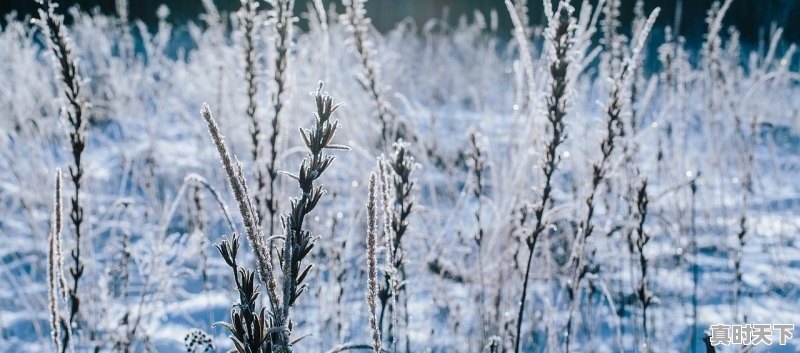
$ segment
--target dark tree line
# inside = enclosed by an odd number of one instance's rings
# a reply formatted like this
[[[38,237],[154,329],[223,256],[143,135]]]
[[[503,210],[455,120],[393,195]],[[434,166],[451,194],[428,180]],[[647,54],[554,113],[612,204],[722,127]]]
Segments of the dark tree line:
[[[492,8],[497,9],[500,16],[501,35],[510,36],[511,23],[505,10],[504,0],[370,0],[367,5],[374,23],[381,30],[390,29],[399,21],[411,15],[419,24],[430,18],[441,18],[446,12],[451,23],[455,22],[460,14],[472,14],[475,8],[486,13]],[[791,42],[800,42],[800,0],[735,0],[726,16],[725,25],[734,25],[741,31],[743,43],[755,46],[759,41],[759,35],[767,34],[772,23],[784,28],[784,39]],[[170,9],[173,22],[180,23],[197,18],[202,10],[201,0],[138,0],[131,2],[130,16],[152,24],[156,21],[155,11],[162,3],[167,3]],[[690,38],[700,38],[697,34],[706,32],[705,15],[713,0],[683,0],[680,33]],[[663,10],[656,25],[661,27],[674,24],[676,4],[679,0],[644,0],[648,10],[658,6]],[[36,7],[33,0],[0,1],[0,14],[4,15],[12,11],[22,15],[33,14]],[[79,5],[84,10],[97,8],[104,13],[114,13],[114,0],[63,0],[63,6]],[[542,23],[543,19],[540,0],[529,0],[531,7],[531,23]],[[630,23],[633,6],[636,0],[622,0],[622,23]],[[240,0],[215,0],[221,10],[230,12],[238,8]],[[297,0],[296,11],[301,13],[307,9],[308,0]],[[322,0],[327,4],[334,2],[341,7],[340,1],[332,0]],[[577,6],[582,0],[572,0]]]

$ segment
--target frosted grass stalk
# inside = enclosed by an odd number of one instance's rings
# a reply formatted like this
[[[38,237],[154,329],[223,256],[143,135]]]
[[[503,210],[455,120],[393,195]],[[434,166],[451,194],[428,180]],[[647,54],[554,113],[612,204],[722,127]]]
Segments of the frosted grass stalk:
[[[273,42],[275,52],[273,66],[273,73],[274,91],[271,97],[273,111],[271,123],[271,131],[269,137],[269,157],[266,161],[266,170],[269,182],[264,201],[266,209],[269,214],[269,223],[268,234],[274,234],[279,209],[276,196],[276,182],[278,175],[277,163],[278,153],[278,140],[280,132],[280,117],[286,103],[284,99],[285,94],[288,89],[288,74],[287,69],[294,30],[293,21],[294,0],[273,0],[269,2],[273,6],[271,23],[273,24],[276,35]]]
[[[70,218],[75,235],[75,246],[70,254],[73,263],[69,271],[73,283],[67,289],[68,297],[69,317],[68,326],[77,326],[80,313],[81,297],[79,293],[79,284],[85,267],[81,258],[81,245],[84,216],[84,211],[81,199],[81,189],[84,171],[82,162],[82,158],[86,143],[86,120],[84,116],[87,104],[81,92],[82,79],[78,71],[76,60],[72,52],[72,45],[65,25],[63,16],[56,14],[55,10],[58,5],[52,1],[37,0],[39,18],[35,20],[45,36],[47,45],[51,53],[53,61],[66,103],[62,108],[62,115],[66,117],[68,125],[68,134],[73,162],[68,168],[74,191],[70,203],[71,207]]]
[[[564,118],[566,114],[569,64],[571,60],[570,53],[574,32],[574,20],[572,16],[573,9],[565,2],[560,2],[557,13],[549,21],[548,35],[549,67],[552,79],[546,100],[547,110],[547,118],[550,125],[550,136],[545,149],[545,158],[542,165],[542,171],[544,175],[544,183],[542,189],[541,202],[533,208],[536,222],[531,232],[527,237],[526,242],[529,252],[522,287],[522,291],[516,325],[516,334],[515,353],[519,353],[522,339],[521,335],[531,266],[538,238],[545,229],[546,224],[544,216],[551,197],[552,188],[551,181],[560,161],[557,149],[566,139]]]
[[[377,279],[377,228],[376,183],[376,174],[371,172],[369,180],[369,189],[368,201],[366,206],[368,219],[367,220],[367,271],[368,277],[366,297],[369,314],[369,321],[373,345],[373,349],[375,353],[380,353],[381,349],[381,334],[378,326],[377,307],[378,286]]]

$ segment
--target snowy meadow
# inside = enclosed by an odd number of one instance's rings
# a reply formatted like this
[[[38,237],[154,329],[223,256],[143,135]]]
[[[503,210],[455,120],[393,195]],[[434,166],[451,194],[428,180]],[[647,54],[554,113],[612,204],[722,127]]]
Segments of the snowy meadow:
[[[710,345],[710,324],[800,324],[800,76],[796,45],[782,40],[783,29],[767,24],[762,47],[742,46],[739,32],[724,21],[732,0],[716,2],[706,13],[683,13],[706,18],[706,34],[689,40],[669,26],[656,25],[661,10],[637,1],[632,23],[621,23],[620,0],[546,1],[506,0],[495,11],[420,23],[405,20],[384,34],[374,30],[362,0],[314,1],[302,9],[291,0],[244,0],[234,13],[219,11],[212,0],[202,0],[204,14],[178,29],[165,4],[154,27],[128,16],[128,1],[117,0],[116,15],[57,6],[56,0],[37,0],[38,12],[33,18],[8,14],[0,31],[0,230],[0,352],[405,352],[794,352],[800,349],[800,337],[767,345]],[[514,23],[511,35],[498,28],[501,15]],[[533,15],[547,18],[542,27],[529,20]]]

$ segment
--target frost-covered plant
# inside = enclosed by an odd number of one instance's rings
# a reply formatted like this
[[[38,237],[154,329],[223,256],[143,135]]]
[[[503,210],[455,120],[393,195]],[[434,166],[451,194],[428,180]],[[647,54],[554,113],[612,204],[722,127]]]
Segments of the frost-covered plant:
[[[304,219],[315,207],[325,192],[321,186],[315,186],[315,182],[332,163],[335,157],[325,154],[326,149],[347,150],[346,146],[334,144],[333,138],[339,126],[338,120],[330,121],[331,116],[342,104],[333,105],[332,99],[323,89],[321,81],[314,96],[316,105],[315,124],[312,129],[300,129],[301,135],[308,151],[307,158],[303,160],[298,174],[281,172],[297,181],[303,195],[290,201],[291,209],[282,218],[285,233],[283,251],[279,252],[281,268],[283,274],[282,285],[279,289],[272,262],[269,240],[264,234],[257,211],[252,202],[241,164],[232,158],[208,106],[204,105],[202,112],[226,173],[243,221],[247,238],[256,258],[256,271],[251,271],[236,265],[235,256],[238,246],[238,237],[222,243],[218,248],[228,264],[234,270],[237,286],[242,296],[239,306],[240,311],[233,310],[231,323],[226,325],[231,331],[236,345],[242,344],[242,353],[246,344],[252,348],[269,349],[263,351],[290,352],[293,343],[290,339],[293,324],[290,311],[300,294],[306,291],[307,285],[304,281],[313,265],[302,262],[313,247],[316,237],[304,228]],[[255,272],[265,285],[270,310],[268,314],[263,307],[260,312],[255,309],[255,297],[259,292],[252,282]]]
[[[367,237],[366,241],[367,247],[366,255],[367,259],[367,286],[366,299],[369,312],[369,320],[373,349],[375,353],[381,353],[381,335],[378,321],[377,312],[378,282],[377,284],[377,250],[378,246],[377,235],[376,178],[375,173],[370,174],[368,189],[368,201],[366,206],[367,214]]]
[[[737,233],[738,248],[735,253],[734,258],[734,283],[733,316],[736,320],[740,318],[741,299],[744,292],[742,260],[748,239],[748,231],[751,231],[748,226],[749,207],[751,203],[751,199],[755,196],[755,180],[756,171],[754,170],[756,163],[755,149],[758,142],[756,122],[754,118],[750,125],[749,132],[742,131],[743,157],[742,166],[743,174],[741,182],[742,186],[741,195],[741,213],[739,217],[739,230]],[[745,322],[748,316],[745,312],[741,317]]]
[[[579,293],[579,288],[587,273],[587,242],[594,230],[593,220],[595,212],[595,196],[606,177],[612,162],[611,158],[615,148],[615,141],[624,131],[623,110],[625,103],[625,94],[633,73],[638,66],[639,54],[642,50],[646,39],[660,10],[656,8],[646,21],[642,25],[639,32],[631,55],[626,58],[621,65],[618,76],[610,77],[611,85],[610,96],[604,112],[606,119],[605,130],[606,134],[600,144],[601,159],[592,165],[592,173],[589,192],[584,202],[586,206],[586,212],[579,224],[578,229],[570,258],[570,277],[567,289],[569,306],[566,332],[567,342],[567,350],[569,350],[569,343],[572,336],[573,315],[575,300]]]
[[[56,13],[57,4],[50,1],[37,0],[39,17],[35,20],[45,37],[57,72],[58,85],[64,95],[65,104],[61,109],[69,127],[68,134],[73,162],[68,169],[74,192],[70,200],[70,217],[75,237],[75,247],[69,252],[73,261],[69,269],[72,282],[66,290],[69,298],[68,303],[68,325],[76,330],[80,329],[79,321],[81,304],[81,298],[79,286],[84,270],[84,264],[81,258],[81,244],[83,232],[84,210],[81,198],[81,189],[84,172],[82,158],[86,143],[86,128],[87,120],[85,115],[88,105],[81,91],[82,81],[72,49],[72,45],[65,25],[63,16]],[[62,349],[66,349],[68,339],[62,345]]]
[[[256,260],[256,270],[262,283],[265,283],[270,306],[275,322],[281,322],[281,303],[271,257],[271,253],[267,248],[263,231],[260,226],[257,212],[250,198],[246,180],[240,163],[232,158],[225,143],[217,124],[212,115],[209,107],[204,104],[201,114],[208,126],[210,134],[219,154],[221,162],[227,176],[228,181],[236,201],[245,229],[245,233]],[[232,263],[233,263],[234,247],[238,250],[238,238],[224,244]],[[232,266],[237,276],[240,271],[237,266]],[[246,269],[243,278],[248,279],[249,273]],[[250,294],[255,294],[253,289]]]
[[[258,290],[259,286],[255,281],[255,272],[246,269],[238,264],[237,259],[239,244],[239,236],[235,233],[230,240],[225,239],[219,244],[215,245],[227,265],[231,268],[239,298],[239,302],[231,311],[231,323],[223,322],[216,323],[225,327],[231,332],[231,337],[237,353],[273,353],[273,342],[270,335],[281,328],[274,329],[274,316],[266,311],[266,306],[259,309],[258,298],[260,294]]]
[[[201,268],[200,270],[203,283],[203,289],[207,290],[209,286],[208,277],[208,257],[206,251],[206,237],[205,232],[206,224],[204,205],[204,200],[200,185],[196,185],[192,188],[191,197],[192,201],[191,220],[192,224],[188,227],[192,230],[191,234],[199,239],[200,247],[199,253],[201,260]]]
[[[218,25],[221,18],[219,11],[213,0],[201,0],[202,5],[203,5],[205,20],[209,25]]]
[[[307,284],[303,282],[313,266],[312,264],[304,264],[304,260],[313,247],[317,237],[304,227],[304,222],[308,214],[312,212],[325,192],[322,186],[314,184],[334,161],[335,157],[327,154],[325,150],[348,150],[348,147],[334,143],[333,139],[339,126],[338,120],[330,121],[333,114],[342,104],[333,104],[333,99],[328,93],[323,91],[323,84],[321,81],[314,95],[316,105],[315,120],[314,126],[310,129],[300,129],[301,136],[308,151],[307,156],[303,161],[297,174],[282,172],[286,175],[296,180],[302,193],[299,197],[290,200],[290,210],[282,217],[282,221],[285,233],[284,245],[281,258],[283,277],[283,303],[277,324],[288,329],[288,334],[291,334],[292,323],[290,310],[300,295],[307,290]],[[286,349],[291,350],[290,344]]]
[[[550,204],[550,200],[553,189],[552,178],[561,159],[557,151],[558,147],[566,140],[565,125],[564,119],[567,113],[568,71],[571,60],[570,53],[574,32],[574,20],[572,16],[572,8],[567,2],[561,2],[555,15],[549,19],[550,26],[548,30],[548,44],[550,52],[549,65],[551,77],[550,90],[546,96],[547,119],[550,125],[550,135],[545,148],[545,156],[541,166],[544,177],[540,202],[534,208],[535,224],[525,240],[529,251],[522,287],[522,291],[516,325],[516,336],[515,353],[519,353],[522,339],[521,332],[524,315],[531,266],[535,251],[537,240],[546,227],[545,212]]]
[[[56,172],[54,191],[54,200],[49,241],[48,266],[48,298],[50,313],[50,324],[51,336],[57,353],[63,353],[67,351],[72,344],[72,329],[68,322],[68,318],[60,312],[60,301],[68,302],[67,285],[63,270],[62,243],[61,239],[63,222],[62,189],[62,175],[59,168]]]
[[[601,23],[603,35],[600,43],[604,45],[604,50],[601,56],[601,69],[607,72],[606,76],[612,76],[618,71],[622,61],[624,45],[627,40],[625,36],[618,32],[621,25],[619,18],[620,12],[621,0],[607,0],[603,9],[604,18]]]
[[[633,63],[630,74],[631,78],[629,88],[629,93],[628,97],[630,101],[630,122],[631,130],[635,132],[639,127],[640,112],[645,106],[639,107],[639,102],[643,97],[639,96],[646,92],[642,92],[645,88],[646,83],[644,78],[645,74],[641,64],[646,60],[647,51],[640,51],[636,56],[637,62]],[[650,31],[645,28],[647,25],[647,18],[644,11],[644,1],[637,0],[633,9],[634,17],[632,23],[632,37],[641,36],[642,31]],[[647,39],[647,36],[641,38]]]
[[[260,62],[257,45],[260,38],[262,23],[261,17],[258,12],[259,3],[255,0],[242,0],[242,6],[237,14],[239,22],[239,31],[243,41],[244,77],[246,85],[247,103],[246,114],[249,120],[249,128],[254,177],[256,182],[256,188],[254,197],[257,214],[262,221],[265,217],[264,208],[262,204],[265,203],[263,193],[267,183],[261,163],[261,154],[263,150],[262,141],[262,123],[258,111],[257,95],[259,90]]]
[[[521,75],[526,79],[518,84],[517,91],[518,89],[520,97],[517,105],[520,110],[526,108],[534,97],[535,70],[531,50],[529,47],[530,30],[528,26],[528,16],[526,0],[520,0],[513,2],[510,0],[506,0],[505,3],[511,18],[514,29],[514,38],[519,48],[520,58],[520,66]]]
[[[567,290],[569,305],[569,312],[566,331],[567,343],[567,351],[569,351],[569,341],[573,331],[573,307],[581,282],[588,273],[586,247],[587,241],[594,231],[593,219],[595,214],[595,198],[610,168],[611,158],[615,148],[615,140],[620,132],[622,123],[620,119],[621,109],[619,95],[619,88],[614,88],[610,101],[606,109],[606,119],[605,130],[606,134],[600,144],[601,158],[592,165],[592,172],[589,193],[584,202],[586,206],[586,212],[584,217],[580,222],[573,247],[571,258],[571,275]]]
[[[212,139],[217,148],[240,212],[245,228],[246,235],[256,259],[256,271],[252,271],[238,265],[237,258],[239,245],[238,235],[234,234],[231,240],[224,240],[216,246],[228,266],[232,269],[236,286],[240,298],[239,303],[231,312],[231,323],[219,323],[226,326],[231,332],[234,345],[239,353],[263,353],[272,352],[274,343],[278,350],[288,347],[288,335],[284,332],[282,311],[270,253],[259,221],[258,214],[251,200],[242,168],[237,160],[235,165],[208,106],[203,105],[202,116],[207,122]],[[272,311],[267,314],[266,307],[258,309],[256,299],[260,294],[253,278],[257,271],[262,283],[266,283],[266,289]],[[273,333],[277,342],[273,341]]]
[[[396,299],[398,287],[398,274],[395,266],[394,247],[395,246],[393,225],[394,213],[391,177],[385,156],[381,155],[378,159],[377,168],[380,176],[381,198],[383,209],[383,227],[385,255],[384,266],[383,270],[384,282],[380,287],[378,293],[378,298],[381,303],[381,308],[378,325],[382,332],[388,331],[387,334],[392,335],[392,328],[396,320],[393,314],[396,303]],[[383,326],[384,318],[388,308],[390,312],[387,330],[383,330]],[[393,339],[388,341],[391,346],[393,343]]]
[[[475,212],[475,218],[477,225],[477,231],[474,236],[474,240],[477,248],[478,267],[479,293],[477,303],[479,313],[483,345],[488,344],[487,331],[488,327],[486,322],[487,316],[485,311],[486,281],[484,277],[484,258],[483,251],[485,231],[482,221],[482,207],[485,190],[484,191],[487,163],[484,148],[483,136],[473,129],[469,134],[469,149],[467,153],[468,163],[469,168],[475,179],[472,189],[472,194],[476,200],[477,204]]]
[[[722,28],[722,21],[733,0],[727,0],[720,5],[719,1],[715,1],[708,13],[706,21],[708,25],[708,30],[705,41],[702,48],[702,52],[706,68],[709,72],[714,80],[722,80],[724,83],[725,75],[723,72],[722,54],[722,40],[720,36],[720,32]]]
[[[697,239],[698,232],[697,225],[697,204],[696,204],[698,188],[696,179],[692,179],[690,183],[691,198],[690,199],[690,222],[689,226],[690,234],[690,246],[692,253],[692,259],[693,263],[691,267],[692,281],[692,293],[691,298],[692,310],[692,322],[690,342],[696,342],[699,325],[698,307],[699,303],[700,267],[698,262],[699,256],[699,247]]]
[[[413,209],[414,203],[413,191],[415,182],[411,177],[413,170],[417,168],[417,163],[408,150],[407,144],[400,140],[394,144],[394,152],[389,159],[380,158],[379,165],[381,176],[382,198],[384,209],[384,235],[386,239],[386,268],[384,272],[385,281],[379,290],[382,308],[379,323],[383,325],[384,315],[388,309],[389,320],[387,322],[387,344],[394,347],[397,338],[395,333],[396,319],[398,312],[403,314],[404,323],[407,331],[408,323],[405,258],[406,251],[403,239],[407,232],[409,224],[409,218]],[[409,346],[409,339],[406,335],[406,346]],[[402,300],[398,309],[398,300]]]
[[[278,139],[280,131],[280,117],[286,103],[284,97],[288,88],[288,75],[287,68],[290,60],[289,56],[293,39],[294,25],[293,11],[294,7],[294,0],[271,0],[272,14],[270,21],[274,28],[276,37],[272,38],[275,52],[274,56],[272,80],[274,84],[274,91],[271,96],[273,112],[271,123],[271,131],[269,137],[269,158],[265,161],[266,169],[269,179],[269,188],[265,191],[259,190],[259,193],[267,192],[264,202],[269,215],[269,234],[273,234],[276,223],[276,217],[278,213],[278,206],[276,196],[276,182],[278,175],[277,163],[278,153]]]
[[[636,290],[636,295],[642,310],[641,322],[644,341],[642,346],[646,352],[650,351],[648,324],[648,309],[653,301],[654,297],[648,286],[649,279],[648,274],[648,268],[649,262],[645,253],[645,246],[649,243],[651,236],[646,232],[644,228],[648,211],[649,198],[647,192],[647,180],[645,177],[638,188],[635,203],[635,207],[637,211],[636,216],[635,238],[634,242],[638,256],[638,263],[641,277],[638,287]]]
[[[351,35],[351,42],[357,54],[362,71],[358,81],[364,90],[370,94],[376,108],[378,120],[381,124],[381,134],[383,146],[387,148],[397,137],[393,130],[396,123],[396,116],[391,107],[385,98],[384,87],[380,80],[378,63],[376,61],[374,43],[369,39],[370,20],[367,16],[365,5],[367,0],[341,0],[346,11],[342,19]]]
[[[211,352],[214,348],[212,337],[206,333],[200,330],[191,330],[184,338],[184,342],[187,353],[200,353]]]

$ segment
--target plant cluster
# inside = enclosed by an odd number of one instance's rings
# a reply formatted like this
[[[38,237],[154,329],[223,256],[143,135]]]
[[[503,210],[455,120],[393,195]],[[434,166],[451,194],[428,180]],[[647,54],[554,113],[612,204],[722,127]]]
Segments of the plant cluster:
[[[243,0],[238,11],[203,0],[204,14],[184,27],[174,25],[167,5],[159,8],[153,29],[135,17],[127,0],[117,0],[115,12],[62,11],[53,0],[39,0],[33,22],[8,15],[0,29],[0,78],[14,89],[0,91],[0,180],[0,232],[5,239],[0,270],[8,289],[0,294],[0,351],[110,352],[121,353],[183,350],[190,352],[285,353],[296,351],[450,352],[607,351],[657,352],[702,351],[709,342],[701,335],[709,317],[749,320],[790,320],[798,313],[791,307],[764,317],[768,309],[796,302],[798,280],[783,270],[796,268],[794,182],[787,177],[800,168],[795,151],[798,83],[796,45],[785,43],[781,27],[764,31],[762,50],[750,51],[746,35],[726,25],[725,14],[736,7],[731,0],[715,2],[706,14],[680,13],[668,20],[643,0],[635,1],[630,25],[620,0],[569,2],[506,0],[504,10],[433,19],[421,25],[406,20],[384,34],[372,26],[366,0],[344,0],[337,6],[316,0],[299,9],[292,0]],[[344,110],[318,83],[309,102],[297,87],[312,86],[322,78],[346,101],[347,129],[341,128],[336,114]],[[681,17],[706,17],[704,44],[694,51]],[[514,38],[504,39],[499,29],[504,16],[510,17]],[[204,103],[200,119],[186,117],[202,101],[211,102],[219,121]]]

